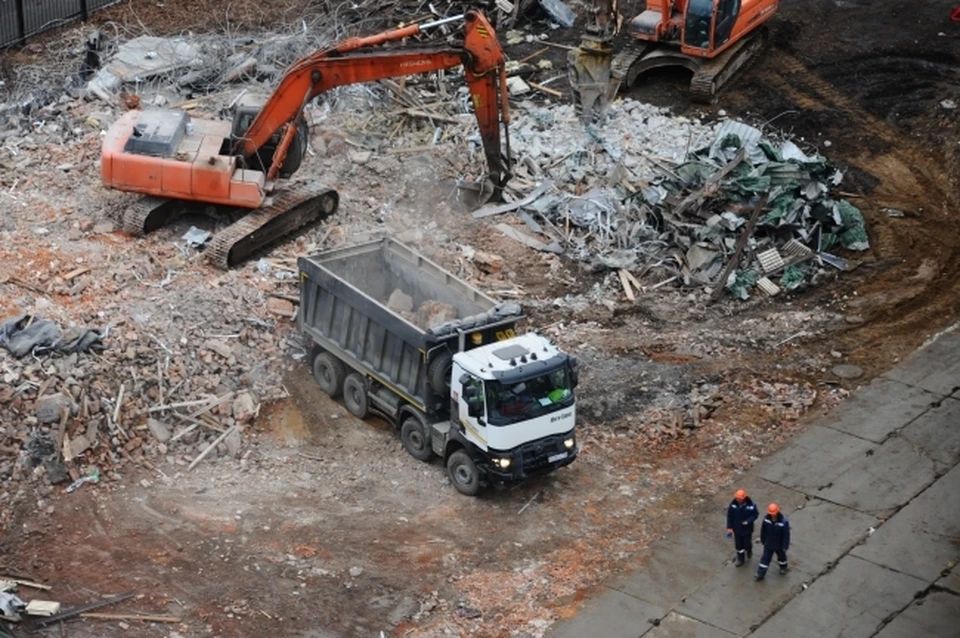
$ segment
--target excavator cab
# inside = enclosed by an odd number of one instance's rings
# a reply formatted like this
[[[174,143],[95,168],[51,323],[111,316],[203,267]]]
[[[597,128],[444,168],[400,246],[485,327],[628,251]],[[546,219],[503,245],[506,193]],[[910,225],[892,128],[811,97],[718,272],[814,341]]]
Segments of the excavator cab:
[[[710,51],[711,47],[711,28],[714,15],[714,0],[688,0],[686,7],[686,14],[684,18],[683,39],[683,46]]]
[[[229,139],[225,139],[221,153],[228,154],[242,140],[264,105],[265,99],[245,95],[233,106],[231,135]],[[296,134],[280,167],[279,177],[285,179],[291,177],[299,168],[306,154],[309,141],[309,128],[302,114],[297,121]],[[272,134],[270,139],[252,155],[245,160],[248,168],[266,173],[271,165],[277,148],[281,140],[283,128]]]

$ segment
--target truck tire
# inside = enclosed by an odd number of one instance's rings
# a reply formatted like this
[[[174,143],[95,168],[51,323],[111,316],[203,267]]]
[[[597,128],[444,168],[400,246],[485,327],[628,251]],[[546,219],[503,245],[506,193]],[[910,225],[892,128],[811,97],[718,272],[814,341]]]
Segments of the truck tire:
[[[410,455],[419,460],[425,462],[429,462],[435,456],[423,424],[419,419],[414,416],[408,416],[403,422],[401,428],[401,439],[404,447]]]
[[[359,419],[364,419],[368,414],[368,400],[366,388],[364,381],[361,375],[355,372],[348,373],[343,383],[343,402],[348,411],[353,415]]]
[[[449,396],[452,368],[453,355],[447,351],[436,356],[430,363],[428,367],[428,380],[435,393],[442,396]]]
[[[313,367],[313,373],[316,381],[322,390],[332,398],[336,398],[340,396],[342,389],[345,372],[345,366],[341,361],[329,353],[325,352],[321,352],[314,360]]]
[[[480,490],[480,475],[479,470],[473,460],[465,450],[459,449],[452,453],[446,462],[449,477],[456,489],[462,494],[469,496],[476,496]]]

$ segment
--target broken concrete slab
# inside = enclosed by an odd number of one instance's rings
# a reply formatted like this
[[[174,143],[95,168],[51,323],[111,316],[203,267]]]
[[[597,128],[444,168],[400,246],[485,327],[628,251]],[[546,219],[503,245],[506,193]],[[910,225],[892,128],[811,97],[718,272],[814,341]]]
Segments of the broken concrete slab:
[[[698,530],[694,534],[688,526],[686,532],[655,543],[650,558],[635,572],[608,581],[607,585],[620,591],[665,609],[670,609],[679,600],[697,589],[732,557],[732,550],[728,542],[724,537],[722,528],[708,531]],[[722,521],[722,514],[718,514],[718,520]]]
[[[872,562],[922,579],[928,583],[934,582],[945,569],[949,569],[957,560],[956,538],[960,537],[960,519],[954,514],[960,510],[960,465],[958,465],[896,513],[862,544],[851,551],[852,555]]]
[[[952,332],[941,336],[931,344],[907,357],[900,365],[882,376],[907,384],[921,387],[931,392],[946,396],[960,389],[960,359],[955,355],[960,347],[960,333]]]
[[[960,421],[960,400],[947,398],[930,409],[911,423],[900,433],[901,437],[933,461],[937,472],[944,472],[960,462],[960,427],[955,427]]]
[[[775,569],[769,572],[765,580],[759,583],[754,580],[755,564],[739,568],[730,566],[716,573],[676,607],[676,611],[738,635],[745,635],[793,596],[802,584],[811,580],[813,575],[797,568],[792,569],[785,575],[778,574]]]
[[[671,611],[657,626],[642,634],[642,638],[731,638],[736,635],[714,626],[673,611]]]
[[[153,77],[199,66],[204,63],[199,47],[183,38],[166,38],[150,36],[140,36],[119,46],[117,52],[90,81],[87,86],[88,90],[107,102],[126,83],[143,81]]]
[[[926,585],[923,581],[847,555],[840,561],[835,569],[819,578],[805,591],[795,597],[769,621],[764,623],[752,636],[758,638],[808,638],[812,636],[836,636],[869,638],[887,617],[908,605],[916,593],[923,590]]]
[[[869,451],[846,471],[817,493],[819,497],[864,512],[872,513],[882,516],[888,515],[918,494],[937,479],[933,461],[902,438],[892,438],[875,450]]]
[[[880,525],[880,518],[813,497],[803,508],[787,514],[792,528],[797,531],[793,536],[789,555],[790,563],[811,573],[818,574],[829,565],[837,562],[846,553],[870,533],[870,529]],[[815,530],[831,529],[831,534],[819,534]]]
[[[660,619],[667,610],[613,589],[606,589],[603,593],[590,599],[590,605],[574,617],[558,624],[547,634],[551,638],[580,638],[591,635],[601,635],[607,638],[635,638],[643,633],[646,628],[653,626],[651,621]]]
[[[765,460],[756,466],[755,473],[766,480],[813,494],[830,484],[866,455],[868,451],[877,446],[869,441],[823,426],[815,426],[799,436],[787,447]]]
[[[890,433],[902,428],[929,409],[940,397],[920,388],[907,385],[889,378],[879,377],[868,385],[857,390],[850,398],[836,406],[829,415],[820,421],[822,425],[878,443],[883,442]],[[866,413],[872,414],[870,418],[863,418]]]
[[[933,591],[916,600],[898,615],[877,634],[875,638],[913,638],[921,636],[956,636],[960,631],[960,601],[956,595],[949,592]]]

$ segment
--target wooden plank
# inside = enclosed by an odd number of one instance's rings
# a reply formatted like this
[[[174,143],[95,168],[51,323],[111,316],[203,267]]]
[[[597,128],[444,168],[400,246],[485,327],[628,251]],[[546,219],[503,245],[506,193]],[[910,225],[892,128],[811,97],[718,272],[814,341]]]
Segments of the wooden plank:
[[[555,97],[560,98],[563,96],[563,92],[553,89],[549,88],[540,84],[530,81],[526,83],[531,87],[537,90]]]
[[[733,255],[721,273],[709,298],[709,304],[718,300],[726,286],[729,276],[737,266],[741,254],[748,240],[752,235],[760,217],[760,213],[765,209],[768,197],[766,193],[757,204],[746,226],[738,238]]]
[[[627,298],[630,301],[635,301],[636,298],[632,289],[630,281],[625,270],[621,269],[617,271],[623,288]]]
[[[86,266],[75,269],[63,275],[64,279],[69,281],[77,277],[90,271],[91,267]]]

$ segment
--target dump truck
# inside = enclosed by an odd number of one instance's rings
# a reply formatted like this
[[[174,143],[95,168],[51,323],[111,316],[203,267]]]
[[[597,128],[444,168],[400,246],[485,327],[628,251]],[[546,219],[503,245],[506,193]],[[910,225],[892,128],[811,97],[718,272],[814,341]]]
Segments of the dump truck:
[[[371,414],[384,418],[398,430],[404,449],[417,460],[428,462],[440,456],[456,490],[472,497],[488,485],[513,485],[529,477],[546,474],[573,462],[579,452],[575,432],[575,390],[578,378],[578,362],[543,336],[532,332],[518,335],[517,324],[523,317],[522,307],[514,302],[499,303],[402,243],[390,238],[298,258],[301,286],[298,328],[312,343],[310,358],[314,378],[325,393],[341,400],[349,412],[361,420]]]

